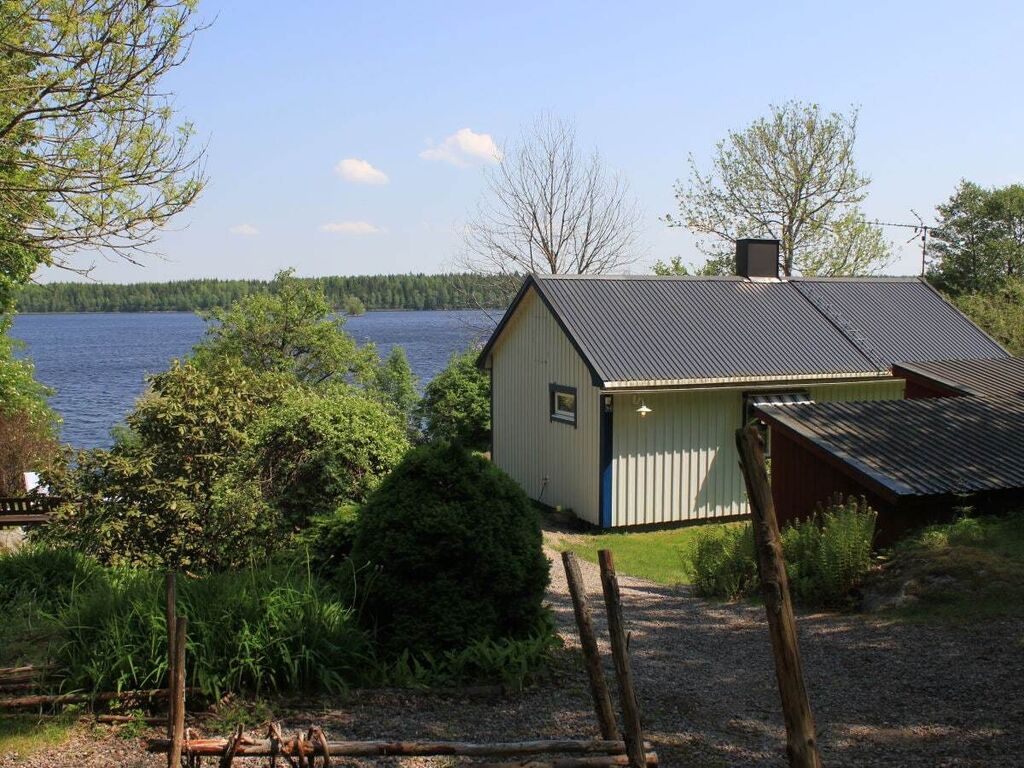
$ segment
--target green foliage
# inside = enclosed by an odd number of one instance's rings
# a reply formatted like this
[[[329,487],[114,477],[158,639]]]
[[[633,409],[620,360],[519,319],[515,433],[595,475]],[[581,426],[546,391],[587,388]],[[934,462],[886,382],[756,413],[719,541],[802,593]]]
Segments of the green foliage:
[[[688,183],[677,182],[675,189],[680,217],[665,216],[669,226],[684,226],[707,240],[698,241],[698,247],[712,259],[705,269],[711,274],[731,273],[735,239],[747,237],[780,239],[780,273],[787,275],[802,272],[824,275],[868,274],[884,266],[892,256],[877,227],[867,223],[858,206],[866,196],[870,179],[858,172],[853,157],[858,113],[824,113],[818,105],[795,102],[771,106],[768,115],[757,119],[741,131],[732,131],[716,145],[710,172],[701,171],[691,155]]]
[[[841,607],[849,604],[852,591],[863,580],[871,566],[871,547],[874,535],[876,513],[861,499],[851,497],[845,501],[838,498],[806,520],[785,526],[781,532],[783,551],[793,600],[803,605]],[[706,596],[735,599],[757,591],[758,581],[752,528],[749,523],[722,536],[707,536],[700,541],[693,556],[694,586],[697,593]]]
[[[320,573],[335,574],[339,572],[343,563],[348,561],[355,539],[360,508],[353,504],[344,504],[329,513],[310,518],[308,526],[296,534],[296,542],[306,549],[312,566]]]
[[[334,587],[318,580],[300,564],[268,566],[206,576],[200,579],[178,578],[177,609],[188,618],[188,683],[217,698],[225,691],[248,691],[256,694],[318,690],[336,692],[361,679],[372,652],[348,602]],[[56,649],[55,660],[64,673],[66,687],[90,690],[111,690],[160,687],[166,684],[167,668],[165,614],[159,598],[164,585],[161,574],[149,572],[118,572],[81,590],[59,617],[62,641]]]
[[[990,293],[971,293],[959,296],[955,301],[957,307],[1012,354],[1017,356],[1024,355],[1024,279],[1008,278],[997,289]]]
[[[757,571],[752,530],[750,524],[726,530],[721,536],[707,531],[699,538],[691,560],[694,574],[693,585],[697,594],[733,600],[747,594],[755,588],[757,583]]]
[[[719,256],[709,259],[699,267],[692,268],[683,263],[681,256],[675,256],[667,263],[660,260],[653,265],[652,272],[657,276],[682,276],[693,275],[702,276],[731,275],[735,274],[735,258],[729,254]]]
[[[955,296],[974,293],[994,293],[1008,280],[1020,280],[1024,275],[1024,185],[1016,184],[1000,188],[986,189],[970,181],[962,180],[948,201],[938,206],[939,224],[931,233],[929,253],[933,260],[928,277],[941,289]]]
[[[260,374],[237,364],[227,362],[201,369],[190,363],[176,364],[168,371],[150,378],[150,389],[127,419],[130,439],[120,441],[111,449],[80,452],[73,468],[45,477],[56,495],[72,500],[43,532],[52,541],[79,548],[104,562],[160,565],[192,571],[233,567],[267,553],[278,521],[250,477],[231,473],[236,459],[250,441],[246,430],[282,398],[293,385],[282,375]]]
[[[366,308],[362,300],[355,296],[348,296],[344,299],[343,306],[344,313],[351,316],[358,316],[366,313]]]
[[[453,355],[448,364],[427,386],[418,410],[425,424],[425,434],[430,441],[444,441],[455,442],[472,449],[488,450],[490,446],[490,403],[491,389],[489,373],[478,368],[476,364],[477,353],[471,350],[459,355]]]
[[[825,508],[820,508],[812,518],[785,527],[781,535],[791,592],[797,602],[807,605],[834,607],[842,607],[849,604],[852,591],[864,578],[871,566],[871,548],[875,530],[876,515],[863,498],[850,497],[844,502],[840,496]]]
[[[7,608],[19,602],[30,602],[49,611],[68,605],[75,593],[96,581],[104,578],[101,567],[92,559],[78,551],[67,549],[53,549],[37,544],[28,544],[13,552],[0,556],[0,607]]]
[[[257,293],[240,299],[225,310],[216,309],[210,312],[206,338],[195,348],[194,359],[200,368],[215,365],[225,358],[236,360],[255,371],[289,374],[302,384],[316,385],[333,380],[366,377],[376,360],[376,351],[371,347],[360,348],[343,329],[344,320],[330,316],[330,306],[319,284],[299,280],[293,276],[293,269],[277,273],[268,293]]]
[[[266,499],[291,526],[302,528],[311,517],[328,514],[344,503],[361,503],[386,474],[396,466],[408,448],[405,426],[387,407],[341,384],[321,391],[294,390],[285,394],[277,405],[253,429],[251,446],[243,465],[250,462]]]
[[[268,281],[196,279],[161,283],[118,284],[91,282],[60,282],[24,285],[16,298],[22,312],[120,312],[157,311],[206,311],[228,306],[242,298],[272,290]],[[472,309],[507,306],[522,280],[511,281],[500,275],[459,273],[433,275],[417,274],[361,276],[331,276],[318,279],[295,278],[306,283],[317,282],[322,287],[330,307],[336,311],[344,311],[346,297],[357,297],[368,310]]]
[[[391,348],[389,355],[375,370],[371,384],[370,391],[378,396],[396,412],[406,426],[410,439],[415,439],[420,436],[419,418],[415,411],[420,397],[417,390],[417,380],[411,369],[405,351],[402,347],[396,345]]]
[[[388,654],[400,654],[403,650],[436,653],[463,649],[479,640],[528,637],[539,630],[544,619],[543,598],[548,581],[549,564],[543,552],[538,514],[517,484],[488,461],[457,446],[442,444],[415,448],[373,494],[360,513],[352,559],[358,568],[366,565],[380,570],[367,597],[368,614],[374,618],[381,646]]]

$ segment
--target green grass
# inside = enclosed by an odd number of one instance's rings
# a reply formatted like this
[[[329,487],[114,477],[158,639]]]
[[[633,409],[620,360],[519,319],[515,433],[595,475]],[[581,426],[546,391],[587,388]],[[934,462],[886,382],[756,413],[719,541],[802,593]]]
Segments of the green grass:
[[[717,523],[661,531],[588,534],[575,534],[560,543],[558,549],[572,551],[582,558],[591,562],[597,562],[597,552],[603,548],[613,551],[617,573],[641,578],[665,585],[689,584],[692,580],[691,555],[700,536],[714,534],[740,523]]]
[[[57,746],[66,741],[75,723],[75,717],[51,717],[41,718],[35,715],[14,715],[6,714],[0,717],[0,756],[13,754],[16,759],[23,759],[42,749]]]
[[[935,621],[961,623],[987,619],[1024,617],[1024,511],[1001,517],[968,517],[951,524],[931,526],[907,539],[896,547],[874,586],[883,591],[894,592],[903,587],[912,600],[890,612],[894,617],[914,621]]]

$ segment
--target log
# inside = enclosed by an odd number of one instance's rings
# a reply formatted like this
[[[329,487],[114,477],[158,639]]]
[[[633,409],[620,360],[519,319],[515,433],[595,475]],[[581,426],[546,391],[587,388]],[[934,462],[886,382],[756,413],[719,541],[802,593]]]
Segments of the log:
[[[573,552],[566,551],[561,554],[581,644],[582,652],[589,681],[591,694],[602,737],[607,740],[619,739],[620,735],[609,691],[603,669],[590,610],[578,562]]]
[[[101,714],[96,716],[96,722],[103,724],[114,725],[141,721],[148,725],[165,725],[168,718],[160,716],[153,716],[139,717],[131,715]]]
[[[168,768],[178,768],[180,761],[182,740],[184,735],[186,651],[187,635],[187,618],[183,616],[177,616],[175,620],[175,655],[173,693],[171,704],[171,720],[172,724],[171,741],[171,747],[168,753]]]
[[[816,728],[806,689],[780,535],[760,436],[755,426],[747,426],[736,431],[736,442],[750,502],[757,560],[787,736],[787,752],[790,765],[796,768],[821,768],[821,760],[816,739]]]
[[[116,692],[102,692],[93,694],[83,693],[74,693],[50,695],[36,695],[20,697],[4,698],[0,699],[0,710],[9,709],[20,709],[44,706],[58,706],[68,704],[113,701],[139,701],[145,699],[155,699],[168,697],[171,692],[167,689],[154,689],[152,690],[139,690]],[[192,693],[199,689],[190,689]]]
[[[418,756],[442,756],[455,755],[473,757],[492,757],[545,754],[576,754],[624,755],[626,748],[623,741],[609,740],[539,740],[520,742],[479,743],[442,741],[327,741],[328,754],[333,757]],[[297,754],[295,737],[280,742],[278,751],[274,753],[273,739],[240,739],[234,754],[240,757],[268,757],[277,754],[288,756]],[[222,756],[230,740],[223,738],[207,738],[188,741],[188,754],[204,756]],[[169,739],[149,739],[146,748],[150,753],[166,753],[172,744]],[[323,754],[317,746],[304,741],[306,754]],[[651,744],[645,744],[644,748],[651,750]]]
[[[514,762],[490,763],[481,764],[478,768],[602,768],[629,765],[629,758],[625,754],[615,756],[605,756],[558,758],[547,762],[534,760]],[[646,766],[658,766],[658,758],[656,752],[648,752],[645,756]]]
[[[625,741],[630,759],[629,764],[632,768],[642,768],[646,763],[643,746],[644,742],[639,708],[634,685],[629,657],[627,636],[625,630],[619,587],[615,570],[613,554],[610,550],[599,550],[599,559],[602,584],[606,606],[609,632],[619,691],[619,698],[622,709]]]
[[[35,681],[40,677],[44,676],[51,668],[47,666],[42,667],[30,666],[20,666],[22,667],[0,668],[0,685],[11,685]]]

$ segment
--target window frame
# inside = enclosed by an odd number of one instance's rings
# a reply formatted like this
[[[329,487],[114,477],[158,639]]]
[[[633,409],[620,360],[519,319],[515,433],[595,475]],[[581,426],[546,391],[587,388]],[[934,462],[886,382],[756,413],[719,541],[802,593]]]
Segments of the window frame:
[[[577,388],[550,382],[549,387],[549,421],[573,426],[577,427],[578,399],[578,395]],[[557,407],[559,394],[573,397],[573,408],[572,412],[561,410]]]

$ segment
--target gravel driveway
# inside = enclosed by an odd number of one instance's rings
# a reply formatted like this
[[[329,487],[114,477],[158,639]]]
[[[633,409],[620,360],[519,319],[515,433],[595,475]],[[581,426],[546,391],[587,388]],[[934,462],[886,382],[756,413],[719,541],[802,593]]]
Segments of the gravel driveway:
[[[954,628],[890,622],[870,617],[815,614],[798,617],[802,653],[825,766],[1021,766],[1024,744],[1024,622],[1012,621]],[[714,604],[690,596],[688,592],[626,577],[620,579],[638,689],[647,731],[665,766],[785,766],[782,720],[763,609],[748,604]],[[520,694],[479,699],[446,697],[397,691],[358,691],[339,708],[318,708],[286,722],[293,730],[319,721],[332,738],[424,738],[482,740],[597,736],[597,730],[581,665],[573,662],[578,644],[561,564],[554,553],[550,599],[568,650],[549,682]],[[83,732],[72,739],[93,754],[75,765],[159,766],[164,760],[143,754],[137,742]],[[586,586],[593,598],[599,633],[605,632],[597,566],[581,561]],[[19,763],[0,755],[0,765],[51,766],[67,753],[67,746]],[[428,761],[409,759],[395,763],[406,766],[437,765]]]

